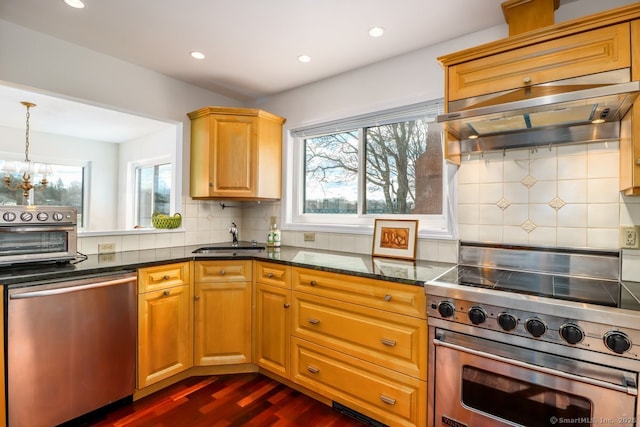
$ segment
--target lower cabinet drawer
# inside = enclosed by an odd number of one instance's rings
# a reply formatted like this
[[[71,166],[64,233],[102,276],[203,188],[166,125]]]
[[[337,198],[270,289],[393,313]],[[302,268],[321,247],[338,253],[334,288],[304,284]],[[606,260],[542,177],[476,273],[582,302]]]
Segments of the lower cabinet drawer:
[[[308,341],[340,351],[365,360],[423,380],[427,380],[427,324],[426,320],[370,308],[294,291],[293,296],[293,335]]]
[[[292,342],[292,380],[298,384],[385,424],[396,426],[426,426],[426,382],[379,366],[315,344],[293,337]]]

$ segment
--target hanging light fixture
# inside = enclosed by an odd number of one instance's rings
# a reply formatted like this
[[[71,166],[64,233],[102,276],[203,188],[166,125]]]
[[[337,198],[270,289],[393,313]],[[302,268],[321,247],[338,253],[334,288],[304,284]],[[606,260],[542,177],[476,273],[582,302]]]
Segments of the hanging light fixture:
[[[29,142],[30,126],[29,122],[30,116],[30,108],[35,107],[36,104],[22,100],[21,104],[25,106],[27,110],[26,115],[25,157],[24,162],[17,162],[16,168],[22,175],[21,181],[14,182],[11,176],[8,172],[5,174],[4,181],[7,188],[14,191],[19,189],[23,191],[23,197],[28,198],[30,189],[41,190],[47,187],[48,182],[47,177],[50,167],[46,165],[37,164],[32,162],[29,158],[29,150],[30,140]],[[35,184],[30,183],[34,172],[39,172],[43,176],[39,183]]]

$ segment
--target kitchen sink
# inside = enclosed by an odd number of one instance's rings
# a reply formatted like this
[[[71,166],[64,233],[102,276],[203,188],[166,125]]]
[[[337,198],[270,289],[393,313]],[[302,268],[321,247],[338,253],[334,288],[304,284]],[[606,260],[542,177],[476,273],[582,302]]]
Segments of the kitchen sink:
[[[255,253],[261,252],[265,250],[265,246],[249,243],[246,244],[242,243],[235,246],[228,244],[216,244],[216,245],[201,247],[191,252],[195,254],[213,256],[218,255],[235,255]]]

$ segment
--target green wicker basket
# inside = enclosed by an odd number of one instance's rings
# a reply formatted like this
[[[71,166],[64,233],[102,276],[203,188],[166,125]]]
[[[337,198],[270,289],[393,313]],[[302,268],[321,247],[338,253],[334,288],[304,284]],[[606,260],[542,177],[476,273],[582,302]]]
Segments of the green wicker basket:
[[[159,229],[172,229],[180,227],[182,218],[180,213],[176,213],[172,216],[168,216],[163,214],[155,213],[151,217],[153,227]]]

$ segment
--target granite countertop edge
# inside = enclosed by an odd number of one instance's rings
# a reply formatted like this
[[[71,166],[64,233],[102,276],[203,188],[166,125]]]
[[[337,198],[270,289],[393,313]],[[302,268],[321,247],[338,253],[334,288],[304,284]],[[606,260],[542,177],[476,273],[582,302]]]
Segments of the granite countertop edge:
[[[134,272],[138,269],[153,266],[195,260],[250,260],[267,261],[292,266],[395,282],[404,284],[423,286],[424,282],[435,278],[452,268],[456,264],[421,260],[413,261],[373,257],[369,255],[289,246],[283,246],[278,250],[268,249],[262,252],[237,255],[222,254],[218,255],[197,255],[192,252],[203,245],[175,247],[118,252],[111,254],[87,255],[75,262],[59,264],[54,263],[44,264],[19,264],[12,266],[0,267],[0,284],[12,288],[37,284],[47,281],[71,280],[82,277],[116,274],[126,272]]]

